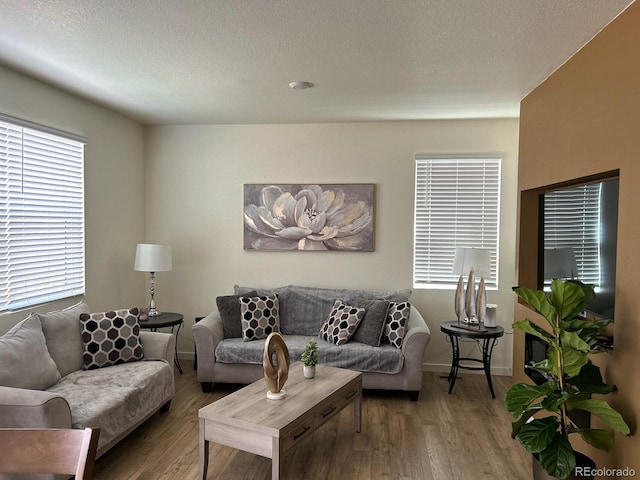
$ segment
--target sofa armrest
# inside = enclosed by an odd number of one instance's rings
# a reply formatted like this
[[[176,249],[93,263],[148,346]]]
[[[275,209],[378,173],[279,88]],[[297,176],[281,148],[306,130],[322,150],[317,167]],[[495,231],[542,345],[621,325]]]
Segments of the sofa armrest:
[[[0,428],[72,428],[71,413],[68,401],[58,394],[42,391],[0,386]]]
[[[198,359],[197,364],[197,378],[200,383],[210,383],[215,381],[214,375],[215,361],[215,353],[218,343],[224,339],[222,321],[219,312],[215,310],[198,322],[192,326],[192,333],[195,344]]]
[[[167,361],[173,370],[175,351],[176,339],[174,335],[170,333],[166,333],[141,330],[140,333],[140,339],[143,347],[144,357],[145,360],[163,360]]]
[[[424,319],[418,310],[412,304],[410,315],[402,345],[402,351],[405,358],[405,365],[409,364],[422,368],[423,357],[426,347],[430,340],[430,331]]]

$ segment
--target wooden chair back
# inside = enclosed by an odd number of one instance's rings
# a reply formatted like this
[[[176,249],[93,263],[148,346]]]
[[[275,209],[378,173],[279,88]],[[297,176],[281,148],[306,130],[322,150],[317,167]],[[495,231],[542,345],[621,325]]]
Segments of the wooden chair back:
[[[51,473],[75,475],[75,480],[88,480],[92,478],[100,429],[0,429],[0,472],[7,473]]]

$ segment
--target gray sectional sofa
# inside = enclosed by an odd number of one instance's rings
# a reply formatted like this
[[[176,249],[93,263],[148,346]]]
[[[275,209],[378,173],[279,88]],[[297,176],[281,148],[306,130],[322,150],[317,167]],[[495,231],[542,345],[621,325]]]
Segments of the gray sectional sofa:
[[[100,428],[97,456],[100,456],[161,408],[167,410],[174,395],[174,380],[173,365],[175,338],[172,334],[142,331],[135,327],[137,323],[136,311],[126,310],[91,315],[86,304],[82,302],[64,310],[43,314],[33,313],[0,338],[0,428]],[[82,328],[81,315],[89,328]],[[118,353],[131,356],[117,358]],[[95,339],[94,346],[86,348]]]
[[[422,316],[410,302],[410,290],[383,293],[361,290],[316,288],[290,285],[271,289],[234,286],[234,294],[216,298],[218,308],[192,326],[197,356],[197,377],[204,391],[209,391],[215,383],[251,383],[263,377],[262,361],[265,339],[248,340],[245,335],[248,324],[242,325],[241,298],[277,297],[278,329],[283,336],[293,362],[299,360],[306,344],[313,338],[318,342],[320,364],[361,371],[363,375],[363,387],[367,389],[399,390],[409,392],[414,400],[418,397],[422,383],[422,364],[424,352],[430,339],[430,332]],[[366,312],[347,342],[339,345],[337,338],[325,335],[325,339],[319,337],[338,300],[347,305],[361,308]],[[392,321],[392,309],[402,319],[404,330]],[[259,331],[265,337],[270,329]],[[383,316],[381,321],[379,317],[381,311]]]

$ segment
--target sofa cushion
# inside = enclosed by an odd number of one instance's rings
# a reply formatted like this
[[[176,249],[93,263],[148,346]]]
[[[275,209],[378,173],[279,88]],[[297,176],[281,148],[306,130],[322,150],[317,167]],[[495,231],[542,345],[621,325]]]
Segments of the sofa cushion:
[[[88,314],[81,314],[80,319],[82,326],[83,354],[83,369],[88,370],[139,360],[143,358],[143,349],[139,337],[140,329],[138,321],[138,308]]]
[[[81,302],[62,310],[45,313],[38,313],[42,325],[42,329],[46,340],[47,347],[51,356],[56,364],[62,378],[71,372],[82,369],[83,359],[82,328],[79,318],[82,313],[89,313],[89,308],[85,302]]]
[[[404,358],[401,350],[389,344],[383,344],[379,347],[374,347],[365,344],[352,342],[339,346],[325,341],[316,337],[291,335],[283,335],[292,363],[300,360],[305,347],[312,337],[317,339],[318,347],[319,364],[365,372],[394,374],[402,371],[404,364]],[[265,339],[252,342],[244,342],[240,339],[233,338],[221,341],[217,346],[215,352],[216,363],[229,364],[247,363],[251,364],[262,365]]]
[[[47,348],[39,317],[35,313],[31,315],[13,327],[4,335],[0,339],[0,385],[9,387],[29,389],[42,390],[58,382],[61,377],[56,365]]]
[[[240,297],[239,302],[240,306],[242,330],[242,337],[245,342],[266,338],[273,332],[279,332],[279,300],[277,295],[269,295],[271,296]]]
[[[382,342],[390,344],[397,348],[401,348],[410,314],[410,306],[409,302],[402,302],[398,303],[392,302],[389,307],[387,318],[384,329]]]
[[[339,300],[335,300],[334,306],[327,319],[323,325],[320,331],[319,337],[324,340],[337,345],[343,345],[349,341],[364,316],[365,308],[359,308],[346,304]]]
[[[234,285],[234,294],[241,295],[253,290],[259,295],[265,295],[278,294],[280,303],[280,323],[281,333],[288,335],[304,335],[315,336],[318,332],[332,310],[335,300],[341,300],[347,304],[357,298],[386,300],[398,302],[408,301],[411,295],[411,290],[403,290],[387,292],[380,292],[360,290],[319,288],[292,285],[274,288],[262,288],[246,287]]]
[[[242,330],[241,315],[239,299],[243,296],[253,297],[259,295],[254,290],[243,295],[234,295],[220,296],[216,298],[216,304],[221,317],[223,329],[223,338],[242,338]]]
[[[172,368],[164,361],[151,360],[122,364],[89,371],[81,370],[72,373],[46,391],[62,395],[68,401],[71,411],[73,428],[100,428],[99,449],[106,445],[168,401],[173,395],[174,382]]]
[[[351,340],[377,347],[380,345],[381,340],[385,324],[390,302],[385,300],[356,299],[351,302],[355,307],[365,308],[364,317],[357,328]]]

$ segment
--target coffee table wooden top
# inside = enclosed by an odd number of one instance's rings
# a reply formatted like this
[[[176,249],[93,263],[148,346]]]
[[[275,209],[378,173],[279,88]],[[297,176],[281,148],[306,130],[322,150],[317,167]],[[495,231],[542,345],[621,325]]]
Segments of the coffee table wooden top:
[[[215,423],[238,427],[244,426],[254,431],[260,431],[273,437],[279,437],[281,432],[294,420],[300,417],[362,375],[360,372],[321,365],[317,365],[315,379],[304,379],[301,362],[297,362],[291,365],[288,379],[284,386],[287,396],[281,400],[271,400],[266,397],[267,386],[265,380],[259,380],[198,410],[200,419],[215,419]]]

